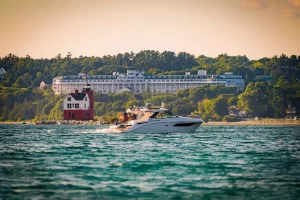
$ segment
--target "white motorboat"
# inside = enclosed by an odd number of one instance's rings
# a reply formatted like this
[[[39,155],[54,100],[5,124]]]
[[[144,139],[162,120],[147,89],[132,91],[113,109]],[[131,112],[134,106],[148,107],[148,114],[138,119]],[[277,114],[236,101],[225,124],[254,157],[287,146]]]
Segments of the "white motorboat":
[[[194,131],[202,124],[203,120],[201,119],[197,119],[186,117],[177,116],[165,108],[150,107],[152,106],[146,103],[146,107],[139,110],[140,112],[138,119],[128,121],[127,123],[123,123],[118,125],[111,126],[110,128],[112,131],[127,132],[151,133],[160,133],[181,132],[190,132]]]

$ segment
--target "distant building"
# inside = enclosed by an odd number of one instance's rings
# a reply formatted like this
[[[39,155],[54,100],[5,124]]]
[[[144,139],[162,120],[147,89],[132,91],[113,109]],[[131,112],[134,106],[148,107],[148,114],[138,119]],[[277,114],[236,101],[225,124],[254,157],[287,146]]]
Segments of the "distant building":
[[[272,76],[256,76],[254,80],[255,81],[264,81],[270,83],[272,82]]]
[[[229,115],[237,117],[245,117],[247,116],[245,111],[244,110],[240,108],[236,108],[236,106],[232,106],[230,107],[229,108]]]
[[[91,85],[87,83],[84,88],[83,88],[81,93],[78,92],[78,90],[75,90],[75,93],[71,93],[64,99],[63,104],[64,116],[64,120],[93,120],[94,116],[94,99],[93,92],[91,89]]]
[[[5,79],[6,75],[6,72],[4,68],[2,68],[4,67],[0,68],[0,78],[1,80]]]
[[[153,93],[173,93],[178,90],[208,85],[222,85],[228,87],[237,87],[238,90],[244,90],[245,85],[242,76],[238,75],[234,75],[230,71],[222,75],[207,75],[205,70],[198,70],[197,74],[191,76],[190,72],[186,72],[185,75],[162,75],[158,76],[154,75],[146,74],[142,71],[133,69],[129,69],[126,74],[115,72],[111,75],[86,75],[82,73],[75,75],[63,76],[55,77],[53,80],[53,86],[52,88],[56,94],[65,94],[75,90],[81,90],[84,86],[86,79],[88,79],[92,89],[96,92],[105,94],[110,93],[115,93],[128,90],[138,93],[146,92]]]
[[[290,117],[291,118],[295,117],[297,112],[296,113],[296,108],[295,107],[291,107],[291,105],[288,105],[288,108],[286,110],[286,117]]]
[[[46,84],[43,80],[40,84],[40,88],[41,90],[51,87],[51,84]]]

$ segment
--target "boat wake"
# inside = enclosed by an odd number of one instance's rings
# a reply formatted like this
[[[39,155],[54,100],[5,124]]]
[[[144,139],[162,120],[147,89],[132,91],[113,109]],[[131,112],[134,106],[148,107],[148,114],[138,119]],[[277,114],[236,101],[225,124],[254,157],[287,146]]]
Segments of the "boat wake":
[[[104,128],[102,129],[97,129],[81,130],[73,130],[73,133],[78,134],[93,134],[97,133],[108,134],[113,134],[120,133],[120,131],[118,130],[113,129],[109,128]]]
[[[121,133],[121,131],[119,130],[114,129],[110,128],[106,128],[102,129],[96,129],[96,133]]]

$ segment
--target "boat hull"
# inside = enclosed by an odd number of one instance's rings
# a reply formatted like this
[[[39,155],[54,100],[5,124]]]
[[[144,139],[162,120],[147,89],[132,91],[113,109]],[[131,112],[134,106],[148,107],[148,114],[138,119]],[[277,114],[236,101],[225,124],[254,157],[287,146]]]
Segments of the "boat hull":
[[[192,132],[196,130],[202,123],[202,120],[192,120],[172,121],[173,120],[168,121],[164,120],[152,120],[154,121],[149,121],[135,124],[131,127],[126,130],[122,131],[123,132],[128,132],[147,133],[162,133],[181,132]]]

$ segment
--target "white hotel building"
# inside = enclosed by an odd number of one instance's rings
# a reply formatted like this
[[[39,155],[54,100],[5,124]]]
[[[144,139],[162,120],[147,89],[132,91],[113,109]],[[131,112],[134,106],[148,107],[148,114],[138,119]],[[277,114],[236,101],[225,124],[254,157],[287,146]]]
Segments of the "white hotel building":
[[[164,75],[158,76],[145,74],[141,71],[137,70],[127,70],[127,74],[123,74],[115,71],[112,75],[86,75],[82,73],[75,75],[61,76],[53,78],[53,84],[52,88],[56,94],[64,94],[74,92],[77,88],[80,92],[86,84],[86,80],[90,84],[92,90],[98,93],[115,93],[123,91],[132,91],[138,93],[146,92],[155,93],[173,93],[178,90],[181,89],[193,88],[206,85],[223,85],[227,87],[235,86],[239,90],[243,90],[245,86],[242,76],[238,75],[234,75],[230,71],[222,75],[207,75],[205,70],[198,70],[197,75],[193,75],[188,72],[184,75]]]

